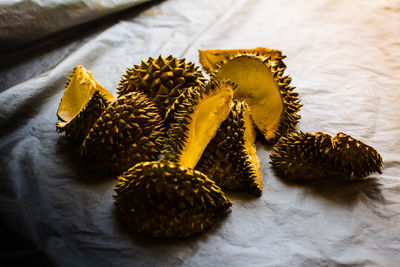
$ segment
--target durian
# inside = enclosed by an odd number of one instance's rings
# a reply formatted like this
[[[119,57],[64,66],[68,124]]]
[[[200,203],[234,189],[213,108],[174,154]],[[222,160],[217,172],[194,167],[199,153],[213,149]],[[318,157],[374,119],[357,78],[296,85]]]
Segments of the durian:
[[[79,64],[70,74],[67,82],[66,87],[57,112],[57,115],[60,121],[56,125],[58,132],[65,132],[67,136],[71,136],[75,140],[81,142],[86,136],[92,125],[104,111],[111,102],[115,101],[113,96],[105,89],[92,77],[92,73]]]
[[[196,167],[200,171],[207,175],[209,178],[214,180],[219,186],[235,190],[242,190],[257,195],[261,195],[262,191],[262,183],[259,160],[256,154],[254,125],[251,118],[249,109],[245,103],[234,100],[232,104],[231,110],[226,120],[222,123],[215,136],[208,145]]]
[[[290,86],[291,78],[283,75],[285,68],[280,56],[272,58],[268,53],[259,52],[255,51],[251,52],[244,51],[227,57],[217,64],[212,76],[221,80],[228,79],[237,84],[237,90],[235,91],[234,98],[244,101],[249,105],[255,125],[268,142],[274,143],[278,140],[280,136],[284,136],[293,131],[300,118],[299,111],[301,107],[299,103],[298,94],[293,91],[294,87]]]
[[[167,137],[163,152],[164,158],[170,161],[177,162],[178,164],[188,168],[194,168],[201,156],[204,150],[210,141],[215,135],[221,123],[225,120],[229,113],[235,85],[227,80],[223,82],[211,80],[207,85],[193,87],[186,91],[185,97],[179,98],[174,105],[175,110],[173,116],[173,120],[167,132]]]
[[[251,54],[255,54],[257,53],[265,57],[271,57],[271,60],[278,61],[281,67],[285,68],[285,66],[282,60],[286,56],[283,56],[281,51],[276,49],[272,49],[264,47],[258,47],[251,49],[226,49],[222,50],[218,49],[212,50],[199,50],[199,61],[202,66],[203,70],[209,74],[214,73],[218,67],[217,68],[218,63],[225,60],[227,58],[237,55],[250,53]]]
[[[136,65],[132,68],[127,69],[126,73],[123,77],[118,88],[118,95],[121,96],[130,92],[140,91],[149,96],[154,102],[159,109],[162,116],[164,116],[166,112],[177,96],[178,96],[189,87],[199,84],[203,84],[204,80],[202,73],[198,69],[192,62],[185,62],[185,59],[177,59],[171,55],[165,58],[160,56],[156,59],[150,57],[147,61],[142,61],[140,65]]]
[[[198,171],[180,166],[170,162],[147,162],[139,163],[118,177],[119,181],[115,188],[116,193],[114,197],[117,210],[123,221],[134,231],[149,236],[183,238],[203,231],[212,226],[218,219],[224,215],[232,204],[217,185],[203,174]]]
[[[367,176],[371,173],[376,172],[381,173],[382,159],[379,153],[375,149],[360,141],[353,138],[349,135],[340,132],[332,139],[332,143],[333,151],[338,155],[337,160],[335,163],[335,169],[347,176],[355,178],[355,179],[360,178]]]
[[[271,162],[274,168],[284,177],[290,180],[297,181],[305,181],[323,179],[335,175],[343,176],[350,180],[363,178],[371,173],[376,172],[381,173],[382,159],[378,152],[373,148],[340,132],[333,138],[329,135],[321,132],[311,133],[296,132],[282,138],[276,143],[270,156]]]
[[[80,148],[81,154],[90,169],[112,174],[119,174],[128,169],[138,162],[155,160],[160,151],[163,140],[165,134],[163,126],[163,121],[156,107],[147,96],[139,92],[135,92],[124,95],[116,100],[99,118],[92,127]]]

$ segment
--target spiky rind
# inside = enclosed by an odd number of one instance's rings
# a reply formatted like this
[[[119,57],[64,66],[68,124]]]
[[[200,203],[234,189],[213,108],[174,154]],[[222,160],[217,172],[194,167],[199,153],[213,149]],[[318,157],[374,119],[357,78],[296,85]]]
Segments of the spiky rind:
[[[174,104],[173,111],[169,115],[169,128],[167,132],[167,136],[162,154],[165,159],[174,162],[179,162],[183,149],[188,138],[188,126],[192,121],[192,116],[201,101],[211,96],[227,87],[231,88],[231,91],[235,89],[236,85],[229,81],[220,81],[211,79],[207,84],[189,88]]]
[[[93,124],[100,116],[106,109],[109,103],[98,91],[95,91],[91,97],[89,101],[85,106],[69,123],[65,122],[57,122],[56,125],[57,131],[61,133],[65,132],[67,136],[72,137],[75,141],[82,142],[87,135]]]
[[[266,57],[271,57],[271,59],[277,62],[281,68],[286,68],[285,64],[282,61],[285,57],[280,50],[263,47],[257,47],[252,49],[229,49],[203,50],[199,50],[199,61],[203,69],[206,73],[210,74],[214,73],[217,68],[217,64],[228,57],[235,56],[243,54],[251,54],[256,55],[254,54],[260,55]]]
[[[186,237],[205,231],[224,215],[232,204],[217,185],[200,172],[192,169],[188,169],[171,162],[160,161],[162,162],[147,162],[139,163],[118,177],[119,181],[115,188],[116,193],[114,197],[117,210],[123,221],[134,231],[148,236],[181,238]]]
[[[323,179],[335,175],[346,176],[349,180],[362,178],[374,172],[381,172],[382,160],[378,152],[373,148],[340,132],[335,138],[321,132],[311,133],[296,132],[284,137],[283,137],[276,143],[270,156],[271,163],[276,170],[284,177],[290,180],[297,181],[305,181]]]
[[[329,158],[332,154],[331,136],[320,132],[310,133],[299,132],[297,133],[293,133],[285,137],[282,137],[274,146],[270,156],[271,162],[273,166],[281,175],[290,180],[299,181],[305,181],[324,178],[332,174],[334,169],[332,164],[328,163],[330,162]]]
[[[335,152],[338,156],[337,160],[335,163],[335,168],[346,175],[355,179],[365,177],[371,173],[376,172],[381,173],[382,159],[379,153],[372,147],[360,141],[353,138],[349,135],[339,132],[332,140],[332,145]]]
[[[221,125],[217,132],[216,136],[212,139],[208,145],[196,167],[200,171],[207,175],[209,178],[214,180],[219,186],[235,190],[244,191],[259,196],[262,192],[262,184],[260,170],[251,160],[258,162],[258,158],[251,159],[249,153],[246,149],[245,142],[245,113],[247,106],[245,103],[234,100],[229,114],[227,118]]]
[[[204,78],[200,70],[191,62],[185,62],[185,59],[177,59],[171,55],[165,58],[160,56],[156,59],[149,57],[148,61],[142,61],[140,65],[136,65],[132,68],[128,68],[125,75],[124,74],[117,90],[119,96],[132,92],[140,91],[148,95],[160,110],[163,117],[175,98],[188,88],[204,82]]]
[[[163,142],[165,133],[162,120],[157,108],[145,94],[138,92],[133,92],[121,97],[106,110],[94,124],[88,135],[81,146],[80,151],[87,164],[90,169],[107,173],[115,174],[119,174],[128,169],[138,162],[155,160],[160,151],[161,146]]]
[[[196,89],[193,88],[192,86],[185,91],[180,94],[171,105],[167,111],[164,118],[164,123],[167,130],[169,129],[170,124],[175,122],[174,115],[175,117],[175,112],[176,112],[182,107],[182,103],[184,102],[186,98],[192,94],[191,91]]]
[[[291,78],[288,76],[283,76],[285,65],[280,59],[276,60],[277,59],[272,60],[270,56],[264,56],[263,54],[257,53],[241,53],[228,57],[216,64],[217,68],[212,77],[218,77],[218,74],[225,64],[229,64],[230,61],[243,57],[261,62],[266,66],[265,70],[270,71],[279,91],[282,103],[282,110],[278,124],[275,131],[268,131],[263,126],[263,121],[254,116],[253,117],[255,124],[268,143],[275,143],[281,136],[285,136],[289,133],[294,131],[298,122],[301,117],[298,113],[302,106],[298,97],[298,93],[294,92],[295,87],[291,86]],[[246,102],[246,99],[239,99],[242,100]],[[229,78],[228,76],[223,78]],[[234,79],[233,82],[237,82]]]

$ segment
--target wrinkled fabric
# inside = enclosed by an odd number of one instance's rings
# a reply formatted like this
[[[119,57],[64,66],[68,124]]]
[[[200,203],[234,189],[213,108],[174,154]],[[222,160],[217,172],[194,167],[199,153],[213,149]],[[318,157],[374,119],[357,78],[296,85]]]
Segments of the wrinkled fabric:
[[[150,0],[56,0],[10,0],[0,2],[0,42],[1,46],[21,45],[41,38],[52,33],[110,14],[114,13],[139,4],[149,1]]]
[[[55,264],[61,266],[128,266],[139,265],[162,266],[335,266],[340,265],[363,266],[397,266],[400,259],[400,3],[396,1],[336,1],[242,0],[199,1],[171,0],[149,6],[139,12],[131,11],[85,35],[60,44],[52,49],[11,64],[0,72],[0,159],[1,165],[0,214],[7,227],[28,239]],[[372,174],[365,180],[353,182],[326,181],[305,185],[288,183],[277,176],[269,162],[271,147],[257,140],[257,153],[260,159],[264,191],[260,198],[227,191],[234,204],[230,213],[212,228],[204,233],[182,240],[162,240],[142,237],[128,232],[116,215],[112,197],[116,178],[101,177],[86,170],[76,151],[77,145],[55,130],[56,113],[68,74],[79,63],[92,70],[95,79],[115,96],[117,86],[126,69],[151,57],[174,55],[198,63],[198,49],[249,48],[258,46],[281,49],[286,56],[286,74],[290,76],[303,105],[298,131],[322,131],[333,135],[342,131],[376,148],[384,159],[382,174]]]

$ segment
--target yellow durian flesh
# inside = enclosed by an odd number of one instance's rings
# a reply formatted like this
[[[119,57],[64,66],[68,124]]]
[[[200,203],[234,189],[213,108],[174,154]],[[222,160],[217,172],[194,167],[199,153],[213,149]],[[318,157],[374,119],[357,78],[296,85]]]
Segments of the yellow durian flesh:
[[[199,50],[199,61],[203,68],[207,73],[212,73],[218,68],[217,65],[228,57],[231,57],[240,54],[247,54],[245,53],[253,54],[257,54],[261,55],[265,57],[269,57],[273,60],[279,59],[283,58],[282,53],[280,50],[263,47],[259,47],[251,49],[227,49],[203,50]]]
[[[266,138],[266,139],[273,138],[278,127],[283,108],[283,105],[278,85],[275,80],[272,73],[268,67],[259,59],[246,56],[239,56],[227,61],[221,65],[216,75],[216,79],[229,79],[238,85],[233,98],[245,101],[249,106],[254,122],[258,128]]]
[[[96,81],[92,78],[92,72],[79,65],[74,69],[69,78],[66,89],[60,103],[57,113],[59,119],[67,123],[71,121],[74,117],[78,115],[80,111],[84,108],[96,91],[99,91],[100,95],[104,97],[106,100],[111,101],[114,99],[113,96]]]
[[[230,110],[230,104],[232,100],[233,91],[231,86],[226,86],[223,90],[210,97],[203,101],[200,101],[199,106],[195,108],[195,111],[191,117],[193,122],[188,126],[189,130],[187,133],[188,138],[184,146],[182,153],[180,157],[179,164],[188,168],[194,168],[196,165],[208,143],[214,136],[221,123],[225,120]]]

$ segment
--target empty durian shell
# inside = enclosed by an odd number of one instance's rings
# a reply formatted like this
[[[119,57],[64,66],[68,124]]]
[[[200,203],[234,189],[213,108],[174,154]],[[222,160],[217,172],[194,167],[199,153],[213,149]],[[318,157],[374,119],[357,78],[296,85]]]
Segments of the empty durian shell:
[[[138,92],[134,92],[125,95],[117,99],[100,117],[94,124],[88,135],[81,146],[80,151],[89,168],[96,171],[101,171],[105,173],[119,174],[128,169],[138,162],[155,160],[160,151],[165,134],[163,126],[163,122],[157,108],[145,94]]]
[[[319,132],[311,133],[296,132],[284,137],[283,137],[276,143],[270,156],[272,165],[282,176],[290,180],[297,181],[305,181],[323,179],[337,175],[345,177],[350,180],[362,178],[374,172],[381,172],[382,160],[378,152],[374,149],[361,142],[354,139],[340,132],[333,140],[330,135]]]
[[[142,61],[141,65],[136,65],[132,68],[127,69],[127,73],[123,76],[118,88],[118,92],[119,96],[132,92],[140,91],[149,96],[159,109],[163,117],[175,98],[188,88],[203,83],[204,79],[202,74],[192,62],[185,62],[185,59],[177,59],[171,55],[165,58],[160,56],[156,59],[150,57],[147,61]]]
[[[349,135],[339,132],[332,140],[332,145],[334,151],[337,155],[335,163],[335,168],[345,175],[355,179],[365,177],[371,173],[376,172],[381,173],[382,159],[379,153],[372,147],[360,141],[353,138]]]
[[[94,80],[90,71],[86,70],[83,66],[80,65],[75,67],[69,76],[64,93],[59,106],[57,113],[60,122],[57,122],[56,127],[59,132],[65,132],[67,136],[71,136],[75,141],[82,141],[88,133],[92,125],[99,117],[102,114],[109,104],[115,101],[113,96],[105,89]]]
[[[167,133],[168,138],[166,140],[165,147],[162,154],[167,160],[180,163],[178,164],[190,168],[194,168],[206,147],[210,141],[215,135],[219,127],[229,114],[232,98],[234,91],[235,85],[227,80],[223,82],[211,80],[207,85],[194,87],[187,90],[184,97],[177,99],[178,102],[174,103],[174,115],[169,117],[173,118]]]
[[[274,146],[270,155],[271,163],[281,176],[289,180],[298,181],[304,181],[321,179],[338,173],[334,172],[334,167],[330,159],[333,155],[331,141],[331,136],[320,132],[312,133],[295,132],[285,137],[281,137],[279,141]]]
[[[200,171],[207,175],[209,178],[214,180],[219,186],[235,190],[243,191],[251,193],[255,195],[261,195],[262,191],[262,183],[259,160],[256,154],[255,139],[255,132],[249,109],[245,103],[240,101],[234,100],[232,104],[231,110],[226,120],[222,123],[215,136],[208,145],[196,167]]]
[[[271,60],[279,61],[280,67],[285,67],[285,66],[282,60],[286,56],[283,56],[281,51],[276,49],[272,49],[264,47],[258,47],[251,49],[226,49],[220,50],[222,49],[210,50],[199,50],[199,61],[205,71],[209,74],[214,73],[218,67],[217,65],[222,61],[223,61],[227,58],[238,55],[243,54],[257,54],[261,55],[265,57],[271,57]]]
[[[233,55],[229,57],[217,64],[217,67],[213,75],[218,80],[228,79],[237,84],[237,90],[235,91],[234,98],[244,101],[248,104],[255,124],[258,129],[268,142],[272,143],[278,140],[280,136],[284,136],[293,131],[300,118],[299,111],[301,106],[299,103],[298,94],[293,91],[294,87],[290,86],[291,79],[287,76],[283,76],[284,66],[281,60],[274,60],[259,53],[245,53]]]
[[[178,238],[187,237],[205,230],[210,227],[225,214],[232,204],[217,185],[200,172],[180,166],[173,162],[147,162],[139,163],[118,177],[118,182],[115,189],[116,193],[114,197],[117,210],[123,221],[134,231],[145,235],[157,237],[171,237]]]

